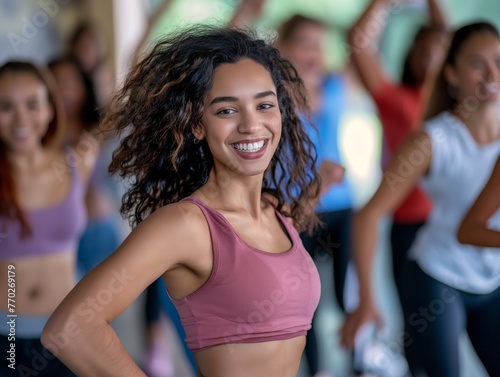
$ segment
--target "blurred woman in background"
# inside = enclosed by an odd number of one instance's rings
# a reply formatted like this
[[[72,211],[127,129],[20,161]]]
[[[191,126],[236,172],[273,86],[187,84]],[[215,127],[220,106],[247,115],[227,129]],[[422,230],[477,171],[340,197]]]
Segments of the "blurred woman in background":
[[[64,129],[64,117],[56,87],[49,73],[25,62],[8,62],[0,68],[0,227],[3,238],[0,243],[0,267],[3,272],[13,271],[14,285],[7,285],[7,279],[0,279],[1,310],[3,317],[15,313],[15,342],[9,339],[10,328],[5,320],[0,324],[0,341],[2,349],[8,350],[11,342],[15,344],[15,370],[7,368],[6,363],[2,363],[2,376],[34,373],[38,376],[72,376],[73,374],[46,349],[40,344],[40,335],[49,316],[71,289],[76,281],[75,266],[78,241],[85,227],[86,217],[84,198],[86,185],[94,164],[93,144],[82,141],[71,153],[63,153],[61,140]],[[9,301],[10,293],[15,293],[15,300]]]
[[[443,60],[447,44],[446,21],[437,0],[427,0],[430,19],[430,25],[421,27],[418,31],[405,58],[402,75],[400,82],[393,82],[383,70],[379,53],[377,48],[380,37],[383,32],[392,8],[397,3],[393,0],[371,0],[370,4],[349,31],[349,41],[351,49],[350,57],[365,87],[373,98],[378,109],[383,129],[383,136],[387,149],[384,148],[383,164],[386,165],[390,154],[394,153],[411,134],[419,129],[435,78]],[[431,210],[431,203],[428,197],[419,187],[415,187],[394,211],[391,232],[392,270],[398,293],[400,296],[400,275],[409,249],[419,228],[424,224]]]
[[[379,220],[399,205],[419,179],[435,204],[429,220],[419,231],[410,253],[412,261],[406,261],[401,278],[401,296],[406,330],[400,340],[405,347],[407,359],[413,374],[434,377],[455,377],[460,375],[458,346],[460,337],[466,329],[473,346],[490,376],[500,375],[497,348],[500,336],[500,254],[497,249],[459,244],[456,236],[461,220],[485,185],[492,171],[500,151],[500,34],[494,26],[484,22],[465,26],[455,33],[444,65],[437,79],[431,98],[432,103],[440,103],[427,114],[431,118],[421,131],[407,141],[392,160],[374,197],[355,217],[353,243],[354,257],[360,281],[360,304],[354,315],[348,318],[342,329],[342,341],[345,346],[352,347],[357,333],[361,326],[368,321],[379,318],[372,290],[373,259]],[[500,230],[500,212],[496,211],[491,220]]]

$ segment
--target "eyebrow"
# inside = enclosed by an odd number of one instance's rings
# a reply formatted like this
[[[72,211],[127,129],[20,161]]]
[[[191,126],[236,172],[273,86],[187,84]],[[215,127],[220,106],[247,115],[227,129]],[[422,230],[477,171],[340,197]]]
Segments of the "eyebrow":
[[[240,99],[238,97],[230,96],[220,96],[222,97],[217,97],[212,100],[209,105],[210,106],[211,106],[218,103],[225,102],[236,102]],[[272,96],[276,97],[276,94],[271,90],[268,91],[260,92],[255,95],[254,99],[264,98],[262,97]]]

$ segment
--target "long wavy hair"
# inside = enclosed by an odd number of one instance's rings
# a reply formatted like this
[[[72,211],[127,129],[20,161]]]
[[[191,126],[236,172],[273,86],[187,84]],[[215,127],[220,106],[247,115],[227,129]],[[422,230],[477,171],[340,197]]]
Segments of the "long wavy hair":
[[[497,28],[492,24],[488,22],[476,22],[462,27],[455,32],[452,39],[447,55],[439,74],[436,79],[425,116],[425,119],[429,119],[444,111],[452,111],[458,105],[456,95],[456,88],[451,87],[446,80],[444,72],[447,65],[454,66],[456,61],[457,56],[465,42],[478,33],[489,33],[500,39],[500,34]]]
[[[418,42],[422,39],[430,35],[438,33],[442,34],[446,34],[446,30],[440,27],[432,26],[421,26],[418,30],[414,38],[411,46],[406,55],[404,59],[403,68],[400,81],[402,85],[411,87],[423,85],[423,78],[418,78],[415,74],[413,70],[412,65],[413,56],[415,52],[418,47]]]
[[[109,173],[117,173],[131,183],[122,200],[121,214],[134,226],[141,222],[146,216],[164,205],[176,202],[190,195],[206,183],[213,165],[213,156],[205,140],[195,143],[193,132],[202,121],[205,97],[211,88],[214,70],[223,63],[234,63],[244,58],[251,59],[265,67],[270,74],[277,90],[278,102],[282,117],[282,135],[277,149],[264,175],[262,191],[271,191],[278,200],[277,209],[292,217],[297,229],[311,232],[319,220],[314,213],[313,201],[319,194],[319,178],[315,167],[316,151],[305,130],[300,117],[309,113],[304,86],[294,67],[269,43],[257,37],[250,31],[199,25],[184,30],[158,41],[149,53],[131,70],[122,87],[112,101],[109,112],[102,121],[104,129],[115,129],[124,136],[119,147],[114,153]],[[285,205],[289,212],[284,211]]]
[[[0,67],[0,77],[11,74],[23,74],[32,75],[42,82],[47,89],[49,103],[53,110],[53,119],[49,122],[47,130],[41,141],[43,147],[59,148],[62,141],[62,136],[64,128],[64,120],[61,101],[57,91],[55,81],[48,70],[28,62],[11,61],[6,63]],[[20,207],[16,193],[15,183],[13,177],[12,167],[8,159],[8,154],[6,145],[0,140],[0,218],[10,219],[21,222],[21,237],[28,237],[31,233],[30,225],[25,215]]]

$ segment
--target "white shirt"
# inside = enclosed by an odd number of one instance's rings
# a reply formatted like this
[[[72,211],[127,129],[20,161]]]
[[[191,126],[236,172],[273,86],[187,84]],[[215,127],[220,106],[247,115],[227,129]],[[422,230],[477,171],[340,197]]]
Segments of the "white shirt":
[[[481,294],[490,293],[500,285],[500,249],[480,247],[460,244],[457,240],[456,233],[463,218],[482,190],[489,178],[500,152],[500,140],[484,145],[477,144],[464,124],[449,112],[443,112],[426,123],[424,127],[431,140],[432,152],[428,146],[423,145],[419,146],[421,153],[432,153],[432,157],[428,175],[422,180],[421,184],[433,201],[433,210],[427,222],[418,233],[411,250],[410,255],[428,275],[450,286],[466,292]],[[500,230],[500,209],[489,220],[488,227]],[[411,163],[418,163],[418,156],[414,154]]]

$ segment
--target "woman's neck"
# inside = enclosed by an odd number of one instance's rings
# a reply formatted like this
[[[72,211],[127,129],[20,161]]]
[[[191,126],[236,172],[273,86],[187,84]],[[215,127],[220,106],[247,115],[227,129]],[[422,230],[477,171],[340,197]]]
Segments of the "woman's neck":
[[[9,153],[8,157],[9,161],[12,165],[14,171],[21,172],[36,170],[40,166],[44,164],[45,158],[45,154],[44,150],[42,146],[38,146],[28,151]]]
[[[496,103],[492,103],[467,112],[467,106],[463,106],[459,105],[453,113],[464,123],[475,140],[480,144],[487,144],[500,139],[500,104]]]
[[[233,210],[243,210],[247,211],[255,218],[259,218],[261,211],[261,200],[263,175],[245,177],[233,172],[222,171],[212,168],[212,170],[206,184],[201,188],[199,192],[214,205],[220,206],[220,209]]]

